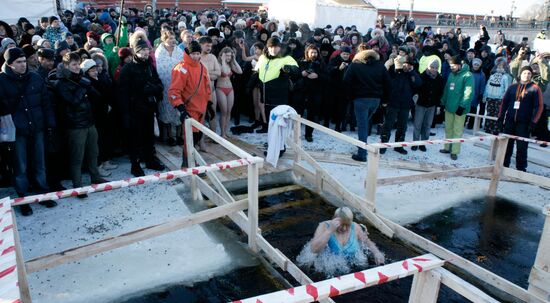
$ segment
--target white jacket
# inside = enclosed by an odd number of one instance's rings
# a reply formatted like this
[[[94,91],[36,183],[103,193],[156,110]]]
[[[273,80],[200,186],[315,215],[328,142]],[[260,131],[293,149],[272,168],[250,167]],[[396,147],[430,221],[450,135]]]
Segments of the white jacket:
[[[289,117],[298,113],[291,107],[286,105],[280,105],[271,110],[269,117],[268,140],[268,147],[266,161],[275,167],[277,166],[280,151],[285,149],[285,138],[292,136],[293,120]]]

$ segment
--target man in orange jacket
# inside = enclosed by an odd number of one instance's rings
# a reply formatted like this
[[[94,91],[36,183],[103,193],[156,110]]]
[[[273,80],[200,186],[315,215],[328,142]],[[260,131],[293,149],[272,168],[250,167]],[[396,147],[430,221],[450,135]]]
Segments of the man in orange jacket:
[[[190,117],[204,124],[204,121],[207,105],[211,98],[211,91],[208,72],[200,61],[201,55],[201,48],[198,42],[192,41],[187,48],[184,54],[184,59],[173,68],[172,73],[172,81],[168,93],[171,104],[180,112],[180,118],[183,124],[186,118]],[[203,134],[197,129],[193,127],[193,137],[194,145],[198,144]],[[185,145],[184,146],[182,167],[187,167],[187,157]]]

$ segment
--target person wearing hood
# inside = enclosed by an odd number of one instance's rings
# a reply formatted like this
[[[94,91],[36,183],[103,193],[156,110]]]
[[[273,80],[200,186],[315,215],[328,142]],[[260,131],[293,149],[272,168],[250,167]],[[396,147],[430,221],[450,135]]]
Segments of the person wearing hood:
[[[423,54],[419,61],[419,67],[418,71],[420,74],[424,73],[424,72],[433,61],[438,61],[438,72],[440,75],[441,71],[442,62],[437,53],[438,52],[436,48],[432,46],[427,45],[422,48],[422,54]]]
[[[212,92],[207,68],[201,63],[202,51],[202,47],[198,42],[192,41],[188,46],[184,54],[183,60],[175,66],[172,72],[172,81],[168,93],[169,99],[171,104],[180,114],[179,118],[183,125],[185,119],[190,117],[204,124],[208,103],[211,99]],[[193,127],[193,145],[197,145],[201,141],[202,133],[197,129]],[[182,169],[188,167],[188,160],[184,141]]]
[[[22,35],[19,43],[19,47],[23,47],[24,45],[28,44],[32,45],[32,38],[35,34],[35,27],[30,23],[25,23],[23,27],[23,35]]]
[[[59,79],[55,85],[56,93],[58,97],[58,102],[61,109],[63,126],[66,132],[69,157],[69,167],[73,188],[77,188],[82,186],[82,180],[81,173],[83,164],[87,167],[90,174],[92,184],[99,184],[107,182],[100,174],[98,170],[98,134],[96,129],[92,111],[92,99],[97,98],[98,92],[93,87],[89,78],[85,77],[80,65],[80,56],[75,52],[71,52],[64,55],[61,63],[57,68],[57,78]],[[87,194],[80,194],[78,198],[86,198]]]
[[[7,50],[18,47],[17,46],[16,43],[13,39],[9,38],[4,38],[0,43],[0,57],[0,64],[2,64],[3,65],[5,61],[4,59],[4,55]]]
[[[117,30],[117,23],[113,21],[113,20],[108,12],[109,11],[103,11],[99,16],[98,21],[103,25],[107,25],[111,28],[113,33],[115,33]]]
[[[101,37],[102,47],[104,51],[104,54],[108,61],[110,68],[110,74],[113,75],[116,68],[119,65],[118,48],[115,44],[115,38],[112,34],[106,33],[105,33],[101,35]]]
[[[472,67],[471,72],[474,77],[474,93],[469,112],[473,114],[485,115],[485,103],[483,97],[486,85],[486,79],[484,74],[482,70],[482,62],[480,58],[475,58],[472,62]],[[473,129],[475,120],[474,117],[467,117],[467,129]],[[481,124],[479,128],[484,128]],[[479,105],[479,111],[477,110]]]
[[[459,56],[454,56],[449,60],[451,71],[445,87],[441,102],[445,109],[445,137],[449,139],[458,138],[462,138],[465,122],[466,114],[474,97],[475,83],[474,77],[470,71],[467,64],[463,64]],[[441,153],[450,154],[452,160],[457,160],[460,149],[460,143],[455,143],[451,144],[445,144],[444,148],[440,150]]]
[[[368,134],[370,129],[371,119],[381,102],[386,103],[390,95],[391,81],[388,71],[380,61],[380,57],[378,53],[372,50],[365,50],[360,52],[354,57],[353,61],[348,67],[344,75],[343,82],[349,89],[348,93],[354,104],[354,109],[358,127],[358,137],[362,142],[367,143]],[[358,152],[352,155],[352,159],[362,162],[366,162],[367,150],[362,148],[358,148]]]
[[[499,129],[503,129],[503,133],[529,138],[542,114],[543,108],[543,98],[541,89],[532,81],[533,69],[529,66],[525,66],[520,69],[518,82],[511,85],[507,90],[502,100],[498,119]],[[509,139],[504,161],[504,167],[509,167],[514,148],[516,142],[516,169],[525,172],[527,167],[528,142],[520,141]]]
[[[5,62],[2,66],[0,77],[0,115],[11,115],[16,131],[14,146],[14,187],[19,197],[27,196],[29,192],[29,178],[33,178],[35,182],[33,187],[35,192],[40,193],[48,192],[45,169],[45,146],[44,141],[45,133],[50,133],[56,124],[45,82],[38,74],[28,71],[24,51],[18,48],[11,48],[4,53]],[[20,207],[23,216],[32,215],[32,209],[28,204]],[[48,207],[56,206],[54,200],[40,203]],[[32,162],[32,170],[28,170],[30,166]]]
[[[383,103],[382,107],[386,107],[386,112],[381,133],[381,143],[389,142],[394,124],[398,125],[395,135],[395,142],[404,142],[407,128],[407,122],[412,100],[416,90],[423,84],[420,75],[413,69],[413,62],[409,56],[404,57],[399,56],[394,59],[394,64],[390,71],[391,85],[392,89],[388,103]],[[402,147],[397,147],[393,150],[405,156],[408,152]],[[380,153],[384,154],[387,149],[380,149]]]
[[[496,57],[494,53],[492,53],[491,47],[487,45],[484,45],[480,50],[480,58],[482,62],[481,69],[484,74],[487,80],[490,76],[494,66],[494,64]]]
[[[282,45],[279,38],[274,37],[269,39],[262,56],[260,56],[255,68],[256,73],[253,74],[248,84],[249,91],[259,84],[260,88],[260,100],[264,105],[265,113],[265,117],[268,118],[272,109],[279,105],[286,105],[289,103],[290,89],[290,78],[300,76],[298,64],[291,56],[282,54]],[[255,131],[259,133],[267,133],[268,127],[267,122],[262,129]]]
[[[36,54],[36,50],[30,45],[28,44],[24,46],[23,45],[22,49],[25,54],[25,56],[27,60],[27,66],[28,70],[33,72],[37,72],[40,65],[38,61],[38,58]]]
[[[430,128],[439,105],[442,96],[445,83],[439,72],[440,66],[439,67],[440,61],[438,58],[430,62],[424,72],[420,76],[422,80],[422,83],[418,90],[418,99],[415,107],[414,124],[413,141],[424,140],[429,140]],[[414,146],[410,148],[414,151],[418,149],[424,152],[427,151],[426,146]]]
[[[52,16],[50,17],[49,18],[49,25],[46,30],[42,37],[47,40],[52,44],[50,45],[55,45],[57,41],[61,41],[63,40],[62,36],[62,32],[61,25],[59,20],[56,16]]]
[[[154,140],[154,116],[159,102],[163,96],[163,85],[155,68],[150,53],[150,47],[147,42],[143,40],[139,40],[134,47],[134,55],[132,61],[124,65],[121,71],[120,75],[118,91],[118,97],[123,126],[127,133],[129,154],[132,165],[131,172],[135,177],[144,176],[144,172],[139,162],[145,162],[147,168],[158,171],[162,171],[166,167],[155,157]]]

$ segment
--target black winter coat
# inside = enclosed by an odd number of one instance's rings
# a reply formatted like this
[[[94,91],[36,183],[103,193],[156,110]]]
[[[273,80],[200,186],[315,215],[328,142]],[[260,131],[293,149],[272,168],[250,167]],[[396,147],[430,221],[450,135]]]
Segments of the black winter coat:
[[[92,108],[91,99],[97,98],[98,93],[91,85],[91,81],[82,76],[82,72],[78,74],[72,73],[61,64],[57,68],[57,82],[55,85],[57,100],[57,105],[60,109],[63,126],[67,129],[80,129],[90,127],[94,125],[94,120],[92,112]]]
[[[377,98],[382,100],[383,103],[388,98],[390,90],[391,84],[390,78],[388,72],[382,63],[378,61],[366,63],[357,62],[353,61],[348,67],[343,79],[344,84],[350,86],[350,95],[351,99],[364,98]]]
[[[37,74],[33,72],[27,72],[22,75],[18,75],[8,66],[4,63],[0,77],[0,115],[4,115],[11,114],[16,128],[16,134],[24,136],[42,131],[47,128],[52,128],[56,126],[54,115],[45,83],[43,79]]]
[[[129,128],[129,122],[132,117],[139,116],[144,113],[153,114],[157,107],[157,102],[161,102],[163,95],[163,85],[153,64],[151,57],[144,61],[134,57],[132,62],[125,64],[121,70],[119,81],[118,94],[119,105],[123,118],[123,124]]]
[[[295,81],[294,90],[298,92],[306,93],[310,94],[311,93],[321,94],[323,86],[328,82],[329,78],[324,64],[320,60],[310,61],[302,60],[298,62],[299,68],[299,74],[293,80]],[[310,73],[316,73],[319,77],[315,79],[310,79],[306,77],[303,77],[302,72],[306,71]]]
[[[415,93],[417,88],[422,84],[422,80],[416,71],[405,72],[401,69],[397,70],[392,69],[390,73],[392,88],[389,101],[389,106],[397,108],[405,109],[410,107],[412,103],[412,98]]]
[[[422,80],[422,85],[419,87],[418,92],[419,98],[416,104],[424,107],[429,107],[436,106],[440,105],[440,101],[443,94],[443,91],[445,86],[445,82],[439,73],[434,79],[429,75],[427,71],[424,71],[420,76]]]
[[[331,80],[330,87],[334,89],[335,93],[339,95],[339,97],[344,97],[345,92],[346,88],[343,84],[344,75],[348,67],[347,67],[340,71],[340,65],[344,62],[351,64],[351,60],[344,61],[340,55],[339,55],[330,60],[328,67],[328,72],[330,76]]]

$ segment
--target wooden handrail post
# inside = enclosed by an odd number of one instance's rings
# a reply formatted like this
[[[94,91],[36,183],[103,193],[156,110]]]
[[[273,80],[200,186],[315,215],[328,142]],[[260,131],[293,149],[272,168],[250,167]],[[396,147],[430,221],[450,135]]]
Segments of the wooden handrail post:
[[[188,168],[191,168],[196,166],[195,158],[194,153],[195,152],[194,145],[193,137],[192,124],[191,118],[187,118],[184,123],[185,149],[187,158]],[[196,180],[197,176],[192,176],[190,180],[191,191],[191,195],[193,200],[198,200],[202,198],[202,197],[198,189],[197,181]]]
[[[375,212],[377,183],[380,155],[378,147],[376,150],[368,152],[367,161],[367,175],[365,183],[367,206],[371,211]]]
[[[258,248],[256,235],[258,228],[258,209],[259,205],[258,199],[259,177],[259,168],[258,164],[250,164],[248,167],[248,212],[247,212],[249,224],[248,241],[248,245],[250,249],[254,252],[259,252]]]
[[[437,302],[437,300],[441,283],[441,274],[433,270],[428,271],[420,272],[414,275],[413,281],[409,298],[409,303],[433,303]]]
[[[16,255],[17,272],[18,276],[18,282],[20,293],[20,298],[22,303],[32,303],[27,277],[27,273],[24,259],[22,253],[20,239],[17,226],[15,214],[14,210],[12,208],[12,220],[14,236],[14,243]]]
[[[498,183],[502,173],[503,164],[505,156],[508,143],[508,138],[505,137],[503,138],[494,139],[499,141],[497,144],[497,150],[494,168],[489,188],[487,195],[490,197],[495,197],[497,191]]]
[[[293,119],[293,139],[296,146],[301,147],[301,122],[297,119]],[[301,162],[301,154],[297,151],[295,151],[294,160],[295,164]],[[301,116],[296,116],[299,117]]]
[[[543,208],[543,213],[546,217],[544,226],[537,252],[536,258],[529,277],[529,283],[528,292],[544,300],[550,300],[550,203]]]

